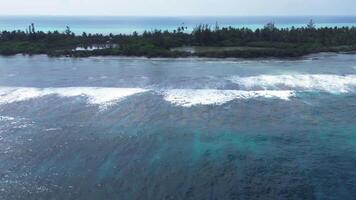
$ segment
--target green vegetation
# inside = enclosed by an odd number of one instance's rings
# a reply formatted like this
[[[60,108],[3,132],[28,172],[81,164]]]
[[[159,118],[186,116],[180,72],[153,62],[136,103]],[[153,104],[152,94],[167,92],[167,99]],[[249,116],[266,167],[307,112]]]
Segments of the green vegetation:
[[[338,52],[343,51],[347,52],[356,50],[356,27],[328,28],[315,28],[313,21],[302,28],[287,28],[279,29],[275,27],[273,23],[269,23],[262,29],[253,30],[246,28],[239,28],[227,27],[221,28],[217,25],[213,28],[207,25],[198,25],[191,33],[187,33],[186,27],[180,27],[172,32],[157,30],[140,34],[135,32],[130,35],[121,34],[117,35],[87,34],[75,35],[68,26],[64,32],[55,31],[49,32],[36,31],[33,23],[26,31],[4,31],[0,33],[0,55],[29,54],[46,54],[50,56],[68,56],[79,57],[112,55],[133,56],[160,57],[185,57],[190,56],[227,58],[228,57],[241,57],[245,58],[264,57],[297,57],[312,53],[323,52]],[[93,48],[89,50],[84,49],[88,47],[98,47],[102,48]]]

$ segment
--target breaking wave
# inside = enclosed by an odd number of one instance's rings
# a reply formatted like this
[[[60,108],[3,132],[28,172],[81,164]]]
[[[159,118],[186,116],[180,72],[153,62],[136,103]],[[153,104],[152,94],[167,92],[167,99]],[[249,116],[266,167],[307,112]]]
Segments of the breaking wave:
[[[3,121],[11,121],[15,120],[15,118],[7,116],[0,116],[0,122]]]
[[[263,98],[274,98],[284,100],[288,100],[295,95],[294,91],[287,90],[281,91],[266,90],[264,91],[250,91],[228,90],[222,90],[202,89],[198,90],[188,89],[176,89],[172,90],[168,90],[163,93],[164,99],[169,102],[173,104],[178,106],[189,107],[197,105],[221,105],[230,101],[237,99]]]
[[[356,92],[356,75],[346,75],[308,74],[299,74],[295,75],[266,75],[243,77],[233,76],[226,79],[239,87],[235,90],[205,89],[166,89],[168,90],[152,89],[155,93],[163,96],[164,100],[178,106],[190,107],[196,105],[220,105],[236,99],[269,98],[284,100],[288,100],[300,92],[325,92],[334,94],[345,93],[352,93]],[[88,104],[93,104],[98,105],[102,108],[112,105],[129,96],[149,91],[149,89],[137,88],[121,88],[99,87],[75,87],[53,88],[17,87],[0,87],[0,105],[17,102],[25,101],[50,95],[56,95],[60,97],[74,97],[81,96],[85,97]]]
[[[3,104],[25,101],[46,96],[51,95],[56,95],[62,97],[71,97],[82,96],[86,97],[89,104],[94,104],[102,106],[107,106],[112,104],[126,97],[140,93],[146,92],[148,90],[140,88],[111,88],[89,87],[77,87],[55,88],[41,88],[19,87],[0,87],[0,105]]]
[[[232,82],[239,85],[239,88],[243,88],[245,90],[285,90],[308,91],[320,91],[332,93],[348,93],[356,91],[356,75],[347,75],[343,76],[339,75],[322,75],[318,74],[314,75],[308,74],[306,75],[265,75],[246,77],[234,76],[227,79]]]

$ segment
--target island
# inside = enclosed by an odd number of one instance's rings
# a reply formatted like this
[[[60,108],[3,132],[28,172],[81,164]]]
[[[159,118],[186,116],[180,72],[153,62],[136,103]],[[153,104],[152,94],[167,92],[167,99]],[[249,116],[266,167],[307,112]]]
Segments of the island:
[[[279,58],[298,57],[313,53],[326,52],[352,52],[356,50],[356,27],[324,27],[316,28],[312,20],[304,27],[277,28],[274,23],[268,23],[263,28],[254,30],[247,28],[221,27],[217,24],[213,27],[208,25],[199,25],[189,32],[186,27],[180,27],[173,31],[161,30],[146,31],[142,33],[135,32],[131,34],[93,34],[84,32],[80,35],[74,34],[68,26],[65,31],[48,31],[50,32],[37,31],[34,24],[30,25],[27,30],[7,31],[0,32],[0,55],[29,54],[27,55],[44,54],[51,56],[86,57],[93,56],[133,56],[156,57],[188,57],[193,56],[200,57],[223,58],[248,58],[275,57]]]

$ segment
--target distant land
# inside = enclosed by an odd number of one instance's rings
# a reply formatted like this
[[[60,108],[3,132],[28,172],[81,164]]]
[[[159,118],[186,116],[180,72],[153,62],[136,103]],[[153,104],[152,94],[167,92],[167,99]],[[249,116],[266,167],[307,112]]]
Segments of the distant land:
[[[51,31],[45,32],[37,29],[35,24],[30,24],[26,30],[8,31],[2,31],[0,34],[0,55],[30,54],[46,54],[50,56],[63,56],[78,57],[101,56],[134,56],[157,57],[186,57],[193,56],[202,57],[225,58],[229,57],[242,58],[279,57],[277,58],[297,57],[313,53],[326,52],[351,52],[356,51],[356,27],[352,26],[336,27],[317,27],[312,19],[304,27],[298,27],[278,28],[274,22],[267,23],[264,27],[255,29],[246,28],[222,27],[217,23],[214,25],[203,24],[195,26],[192,31],[189,31],[187,26],[183,25],[173,30],[159,30],[143,31],[142,33],[134,32],[130,34],[95,34],[83,32],[82,34],[75,34],[68,25],[65,31]]]
[[[263,28],[269,22],[273,22],[277,28],[289,28],[293,26],[297,28],[304,27],[312,18],[315,22],[315,28],[328,27],[342,27],[347,26],[349,27],[356,26],[356,16],[15,16],[0,16],[0,31],[7,30],[7,31],[18,30],[23,30],[27,28],[29,24],[34,23],[37,31],[64,31],[67,25],[71,28],[71,31],[77,35],[80,35],[84,32],[94,34],[98,33],[106,35],[111,33],[114,34],[131,34],[135,31],[141,35],[144,31],[165,30],[172,31],[176,29],[180,26],[185,26],[187,33],[192,32],[197,25],[202,24],[207,24],[214,27],[217,22],[220,27],[247,28],[254,30]]]

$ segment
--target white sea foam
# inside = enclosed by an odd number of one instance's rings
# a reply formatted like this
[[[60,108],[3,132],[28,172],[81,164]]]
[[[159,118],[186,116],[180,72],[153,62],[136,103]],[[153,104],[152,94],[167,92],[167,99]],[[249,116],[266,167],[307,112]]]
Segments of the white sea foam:
[[[227,79],[238,85],[242,88],[248,90],[254,90],[258,89],[269,90],[285,90],[308,91],[321,91],[333,93],[345,93],[354,92],[356,89],[356,75],[347,75],[343,76],[339,75],[309,74],[303,75],[266,75],[246,77],[234,76]]]
[[[227,79],[239,86],[239,90],[194,89],[173,89],[162,91],[158,90],[157,92],[163,95],[164,99],[169,102],[176,105],[189,107],[195,105],[212,105],[210,104],[220,105],[235,99],[266,98],[272,98],[284,100],[288,100],[298,92],[318,91],[334,93],[347,93],[356,92],[356,75],[347,75],[343,76],[339,75],[313,74],[294,74],[292,75],[265,75],[245,77],[236,76],[230,77]],[[0,87],[0,105],[10,103],[25,101],[50,95],[56,95],[60,97],[76,97],[80,96],[85,97],[88,104],[94,104],[98,105],[102,108],[109,106],[129,96],[149,91],[147,89],[137,88],[115,88],[93,87],[77,87],[55,88],[10,87]]]
[[[61,130],[61,128],[49,128],[44,130],[47,132],[56,131],[58,130]]]
[[[78,87],[72,88],[62,88],[48,89],[45,92],[56,94],[63,97],[68,97],[83,96],[87,97],[88,103],[101,105],[106,104],[106,105],[114,103],[126,97],[145,92],[147,91],[146,89],[138,88],[94,88],[86,87],[88,88]]]
[[[96,104],[102,106],[107,106],[112,104],[126,97],[140,93],[146,92],[146,89],[138,88],[111,88],[89,87],[78,87],[56,88],[41,88],[19,87],[0,87],[0,104],[4,104],[25,101],[50,95],[56,95],[62,97],[74,97],[81,96],[86,97],[89,104]]]
[[[0,116],[0,121],[11,121],[15,120],[15,118],[7,116]]]
[[[35,98],[41,97],[47,95],[44,90],[39,89],[35,88],[27,88],[21,87],[23,88],[9,87],[0,87],[0,104],[4,104],[9,103],[24,101]]]
[[[228,90],[199,89],[198,90],[188,89],[174,89],[172,90],[168,90],[163,92],[164,99],[169,102],[175,105],[179,106],[190,107],[196,105],[221,105],[230,101],[237,99],[263,98],[274,98],[284,100],[288,100],[296,94],[292,91],[288,90],[278,91],[269,90],[261,91],[250,91]]]

